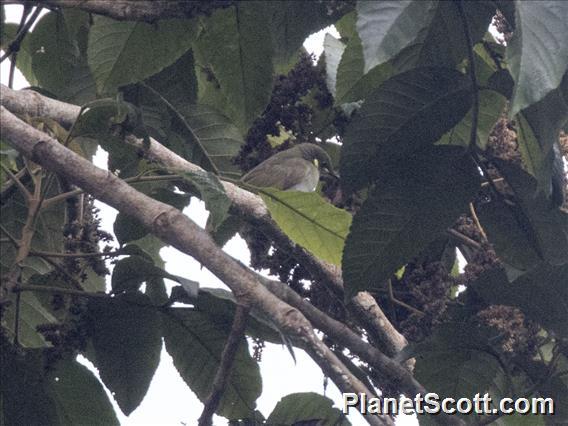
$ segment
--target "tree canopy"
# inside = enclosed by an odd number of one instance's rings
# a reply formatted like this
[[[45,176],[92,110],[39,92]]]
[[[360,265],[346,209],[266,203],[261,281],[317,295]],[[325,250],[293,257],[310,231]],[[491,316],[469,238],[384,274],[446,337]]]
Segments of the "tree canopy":
[[[80,353],[94,364],[124,415],[132,413],[143,400],[159,363],[163,343],[185,383],[204,404],[199,424],[208,425],[214,412],[233,424],[350,424],[326,396],[307,393],[286,395],[271,413],[260,413],[255,402],[263,391],[259,363],[265,341],[305,350],[341,392],[396,398],[436,393],[442,397],[553,398],[555,415],[419,415],[419,424],[560,424],[568,421],[568,210],[566,176],[568,148],[568,2],[507,0],[255,1],[118,1],[47,0],[40,2],[15,1],[24,5],[20,24],[6,23],[2,4],[0,46],[12,66],[7,85],[1,85],[1,159],[0,424],[13,425],[119,424],[101,381],[75,359]],[[316,192],[307,193],[252,187],[238,179],[266,158],[299,143],[316,143],[329,153],[340,179],[323,176]],[[159,250],[169,245],[196,259],[230,289],[213,288],[167,271]],[[317,60],[301,47],[308,36],[333,24],[341,37],[326,34],[323,55]],[[221,249],[238,232],[251,251],[251,265],[244,265]],[[205,230],[181,212],[193,196],[205,202],[209,215]],[[102,230],[95,199],[119,210],[112,235]],[[363,418],[372,425],[394,425],[393,416],[369,414]],[[101,148],[109,154],[107,170],[94,166],[92,156]],[[13,91],[14,68],[20,71],[32,87]],[[499,35],[495,38],[487,29],[493,23]]]

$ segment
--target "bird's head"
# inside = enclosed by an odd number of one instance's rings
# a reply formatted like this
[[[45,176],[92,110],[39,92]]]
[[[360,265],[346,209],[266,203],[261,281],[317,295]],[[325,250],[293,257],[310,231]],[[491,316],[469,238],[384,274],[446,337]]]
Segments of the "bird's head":
[[[337,178],[338,177],[334,170],[331,158],[327,152],[319,146],[311,143],[304,143],[297,145],[291,149],[296,149],[301,152],[302,158],[309,161],[314,163],[320,170],[324,171]]]

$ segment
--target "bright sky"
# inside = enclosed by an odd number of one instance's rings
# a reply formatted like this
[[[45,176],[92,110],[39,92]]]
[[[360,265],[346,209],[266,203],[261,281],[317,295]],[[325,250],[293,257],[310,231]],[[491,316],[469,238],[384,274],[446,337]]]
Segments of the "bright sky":
[[[117,415],[122,425],[129,426],[156,425],[195,425],[202,410],[202,404],[182,380],[174,366],[172,359],[164,348],[162,351],[160,364],[145,398],[139,407],[128,417],[124,416],[111,397]],[[260,411],[267,417],[282,396],[297,392],[315,392],[323,395],[323,375],[317,365],[301,350],[295,349],[297,364],[295,364],[287,349],[283,346],[266,343],[260,368],[263,381],[263,392],[257,403]],[[193,259],[172,248],[166,248],[161,251],[161,256],[166,262],[167,271],[199,282],[202,287],[225,287],[218,279]],[[339,38],[336,28],[330,27],[308,37],[304,45],[307,50],[318,56],[322,53],[324,36],[328,32]],[[249,253],[245,242],[237,235],[223,248],[227,253],[248,265]],[[201,226],[205,226],[208,213],[201,201],[193,197],[191,203],[183,212]],[[101,203],[96,204],[101,209],[102,229],[112,233],[116,210]],[[6,21],[18,23],[21,15],[21,6],[7,5],[6,10]],[[337,408],[342,399],[339,390],[330,381],[325,395],[336,401]],[[93,160],[98,167],[106,168],[106,153],[100,149]],[[9,72],[9,61],[5,60],[1,65],[1,82],[7,85]],[[20,89],[29,85],[16,68],[14,89]],[[399,418],[397,425],[404,426],[417,425],[417,420],[407,416]],[[367,424],[358,413],[354,413],[348,416],[353,425],[363,425]],[[79,360],[86,365],[97,375],[96,370],[85,358]],[[223,418],[217,417],[213,420],[215,425],[227,424]]]

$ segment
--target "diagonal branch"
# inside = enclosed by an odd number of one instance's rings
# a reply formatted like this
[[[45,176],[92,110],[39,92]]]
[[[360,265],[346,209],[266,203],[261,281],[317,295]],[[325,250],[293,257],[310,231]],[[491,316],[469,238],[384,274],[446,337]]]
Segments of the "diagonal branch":
[[[0,120],[2,121],[3,139],[22,154],[49,170],[57,171],[59,175],[93,195],[97,199],[135,218],[161,240],[196,259],[204,265],[231,289],[240,304],[247,308],[256,309],[268,317],[285,333],[302,342],[313,359],[335,383],[342,392],[362,393],[372,395],[371,391],[346,368],[333,353],[316,335],[311,324],[301,312],[276,297],[261,284],[254,273],[219,248],[208,234],[195,223],[181,212],[173,207],[142,194],[109,172],[98,168],[85,159],[60,144],[54,139],[23,122],[4,107],[0,107]],[[393,425],[392,420],[387,416],[374,416],[365,418],[369,423],[377,425]]]
[[[343,282],[340,269],[336,266],[320,260],[292,242],[281,230],[272,219],[265,204],[261,198],[229,182],[221,181],[232,204],[232,212],[242,217],[253,226],[273,238],[275,244],[293,255],[310,273],[314,279],[328,286],[333,292],[342,297],[343,291]],[[65,127],[70,127],[75,121],[80,111],[80,107],[48,98],[32,91],[15,91],[1,85],[1,103],[14,113],[48,117],[55,120]],[[406,340],[390,322],[372,297],[359,292],[347,305],[354,318],[375,337],[389,355],[396,353],[406,346]],[[126,140],[142,150],[148,159],[173,170],[183,170],[191,172],[202,171],[200,167],[187,161],[151,138],[149,143],[130,135]]]

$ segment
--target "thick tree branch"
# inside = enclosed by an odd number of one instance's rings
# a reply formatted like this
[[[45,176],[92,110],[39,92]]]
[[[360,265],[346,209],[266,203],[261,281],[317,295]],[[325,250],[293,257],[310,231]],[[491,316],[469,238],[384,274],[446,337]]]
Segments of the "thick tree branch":
[[[277,246],[293,254],[297,260],[308,270],[314,279],[328,286],[337,294],[343,296],[343,283],[340,268],[320,260],[290,241],[272,219],[262,199],[254,194],[226,181],[222,181],[225,190],[232,203],[232,210],[252,225],[271,236]],[[32,91],[15,91],[1,85],[1,103],[14,113],[48,117],[53,119],[65,127],[71,127],[80,112],[80,107],[48,98]],[[372,297],[360,293],[347,305],[355,319],[359,321],[389,354],[405,346],[407,341],[390,322]],[[170,169],[190,171],[202,171],[200,167],[187,161],[151,138],[149,145],[133,136],[129,136],[126,141],[143,150],[148,158]]]
[[[243,338],[248,316],[248,309],[238,304],[237,306],[230,333],[223,350],[220,363],[213,382],[211,392],[204,404],[204,408],[199,419],[199,426],[210,426],[212,423],[212,417],[218,407],[231,372],[232,367],[239,345]]]
[[[175,18],[191,18],[200,15],[207,15],[212,13],[215,9],[228,7],[234,3],[234,0],[110,0],[42,0],[40,5],[53,8],[78,8],[87,12],[99,14],[119,20],[142,21],[151,23],[160,19]],[[13,3],[30,3],[30,0],[22,0]]]
[[[70,182],[82,188],[99,200],[137,219],[155,235],[166,243],[191,256],[204,265],[230,288],[241,305],[256,309],[267,316],[285,333],[301,341],[314,361],[320,365],[342,392],[350,392],[372,394],[338,359],[333,353],[316,335],[310,322],[296,309],[279,299],[264,287],[257,278],[256,274],[221,250],[207,233],[180,211],[166,204],[153,199],[139,192],[109,172],[98,168],[85,159],[63,146],[54,139],[23,122],[2,106],[0,110],[0,119],[2,123],[2,139],[25,156],[49,170],[55,171]],[[385,416],[365,418],[372,424],[392,424],[391,419]]]

